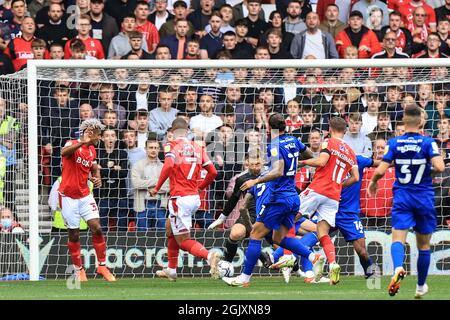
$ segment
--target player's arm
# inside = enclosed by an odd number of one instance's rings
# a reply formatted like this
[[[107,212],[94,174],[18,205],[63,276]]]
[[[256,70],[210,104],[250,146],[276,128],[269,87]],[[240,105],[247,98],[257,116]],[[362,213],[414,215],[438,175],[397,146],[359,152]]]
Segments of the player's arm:
[[[311,150],[307,147],[301,154],[301,159],[303,160],[312,159],[314,156]]]
[[[243,204],[239,210],[240,212],[240,216],[246,226],[247,227],[251,227],[252,224],[251,221],[249,213],[249,209],[251,205],[254,200],[253,194],[249,192],[247,192],[244,198]]]
[[[243,180],[238,178],[236,181],[233,191],[232,195],[226,203],[222,213],[220,215],[208,228],[209,229],[213,229],[217,227],[219,225],[225,222],[225,221],[229,215],[236,206],[240,198],[242,192],[241,192],[240,188],[243,182]]]
[[[102,185],[100,170],[98,165],[95,161],[92,165],[91,170],[91,180],[96,188],[100,188]]]
[[[83,145],[87,145],[90,141],[90,138],[93,133],[91,129],[86,129],[86,131],[88,138],[85,138],[84,133],[78,142],[74,144],[70,141],[65,145],[61,151],[61,156],[65,157],[69,157],[73,155],[76,151],[79,148]]]
[[[243,191],[247,190],[257,184],[264,183],[274,180],[282,176],[283,176],[284,168],[284,162],[282,159],[278,159],[273,162],[272,169],[265,175],[256,179],[249,180],[244,183],[239,190]]]
[[[155,187],[151,190],[150,191],[151,196],[155,197],[161,187],[167,179],[169,176],[171,171],[175,164],[174,157],[167,155],[166,156],[163,167],[160,174],[158,181]]]
[[[346,187],[350,186],[355,183],[359,181],[360,178],[359,173],[358,166],[354,165],[350,171],[350,177],[343,182],[342,185],[343,188]]]
[[[305,160],[299,161],[299,166],[303,166],[320,167],[324,167],[327,163],[330,157],[330,156],[329,152],[325,151],[322,150],[318,157]]]
[[[432,173],[440,173],[444,172],[445,168],[445,164],[442,155],[438,155],[440,156],[435,156],[431,159],[432,167]]]
[[[202,191],[210,185],[214,180],[217,177],[218,173],[213,163],[209,160],[203,164],[203,168],[207,171],[207,174],[205,178],[199,186],[199,190]]]
[[[369,184],[368,189],[368,195],[372,197],[376,195],[378,179],[379,181],[384,175],[387,170],[391,165],[391,163],[383,161],[381,161],[381,162],[375,171]]]

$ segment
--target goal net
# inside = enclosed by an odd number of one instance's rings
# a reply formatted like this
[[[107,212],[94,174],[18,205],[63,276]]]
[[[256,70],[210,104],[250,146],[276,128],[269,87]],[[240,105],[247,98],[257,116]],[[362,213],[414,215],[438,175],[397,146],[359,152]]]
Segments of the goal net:
[[[2,94],[0,106],[5,105],[3,118],[13,117],[18,125],[4,132],[3,122],[0,127],[0,145],[6,161],[5,175],[0,167],[2,200],[22,229],[1,237],[0,277],[30,272],[32,278],[67,278],[71,263],[67,248],[67,235],[58,204],[57,193],[61,172],[61,149],[67,140],[80,138],[79,124],[85,119],[98,117],[107,127],[97,148],[97,161],[101,167],[102,187],[92,191],[99,207],[102,227],[107,237],[107,264],[118,277],[154,277],[155,271],[167,265],[166,239],[164,227],[167,210],[167,194],[161,192],[157,198],[149,198],[147,190],[160,174],[156,166],[144,166],[141,160],[149,158],[163,162],[163,148],[153,153],[146,151],[145,140],[158,141],[160,145],[171,139],[170,123],[177,117],[184,117],[190,124],[189,136],[204,145],[219,174],[208,190],[201,195],[202,203],[193,220],[192,237],[205,244],[206,248],[221,250],[240,211],[233,210],[224,224],[214,231],[205,230],[221,213],[233,189],[235,177],[245,169],[245,156],[258,151],[265,153],[268,136],[268,114],[279,111],[285,116],[288,131],[317,153],[329,130],[328,123],[331,116],[343,117],[349,124],[346,140],[356,153],[375,159],[381,159],[387,139],[403,133],[402,111],[405,106],[416,103],[423,108],[425,121],[424,133],[436,139],[447,164],[446,172],[434,178],[438,227],[432,238],[432,258],[430,274],[450,274],[450,150],[449,63],[447,59],[397,60],[367,60],[211,61],[84,61],[30,61],[27,71],[0,79]],[[370,255],[383,274],[391,274],[390,244],[392,189],[395,173],[392,167],[379,183],[379,190],[375,198],[369,198],[365,189],[375,169],[366,168],[363,176],[360,196],[361,218]],[[333,235],[338,261],[346,275],[363,275],[357,254],[337,231]],[[179,274],[185,276],[208,276],[209,269],[204,262],[182,251],[179,258]],[[83,262],[89,277],[95,276],[96,257],[89,235],[82,223],[81,242]],[[418,252],[412,232],[408,237],[406,267],[414,275]],[[303,168],[296,175],[297,188],[304,191],[315,173],[311,168]],[[235,272],[239,272],[243,264],[247,241],[242,241],[234,261]],[[279,275],[258,265],[256,275]],[[264,250],[272,250],[266,242]]]

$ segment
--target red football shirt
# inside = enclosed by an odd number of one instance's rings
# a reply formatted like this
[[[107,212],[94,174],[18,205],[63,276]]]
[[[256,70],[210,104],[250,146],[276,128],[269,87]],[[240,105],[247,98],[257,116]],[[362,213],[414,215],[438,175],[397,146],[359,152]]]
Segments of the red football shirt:
[[[395,11],[399,11],[400,7],[404,6],[405,5],[411,1],[409,0],[387,0],[387,3],[388,9],[395,10]]]
[[[158,44],[160,40],[158,29],[157,30],[156,26],[149,21],[148,21],[142,25],[137,25],[136,27],[136,31],[138,31],[142,33],[147,42],[148,49],[146,50],[150,53],[152,52],[154,44]]]
[[[343,180],[351,170],[353,166],[357,165],[356,157],[353,151],[342,139],[330,138],[323,143],[321,152],[327,152],[330,156],[330,157],[327,163],[324,167],[317,167],[312,182],[309,187],[309,188],[318,193],[329,198],[339,201],[341,193]]]
[[[426,22],[425,22],[428,27],[431,27],[436,25],[436,17],[434,9],[425,2],[422,2],[422,4],[417,6],[412,4],[409,1],[408,3],[401,6],[398,11],[401,13],[404,26],[405,27],[407,28],[410,23],[413,23],[413,13],[416,8],[420,6],[422,6],[426,12],[427,14],[426,18]]]
[[[199,195],[198,188],[200,184],[202,168],[206,166],[211,162],[207,156],[205,149],[201,147],[196,143],[185,138],[181,137],[167,143],[164,148],[165,157],[172,157],[174,161],[174,166],[172,169],[169,177],[170,181],[170,197],[177,197],[193,195]]]
[[[88,180],[92,165],[96,163],[96,151],[94,146],[87,147],[84,145],[79,148],[70,156],[66,157],[62,157],[62,181],[58,191],[65,196],[75,199],[80,199],[90,194],[90,192],[87,181]],[[67,146],[78,143],[80,140],[70,140],[64,145]]]
[[[90,56],[94,57],[98,59],[105,59],[105,56],[103,47],[101,43],[98,39],[96,39],[89,37],[88,39],[84,40],[82,40],[86,47],[86,54]],[[64,59],[70,59],[71,57],[70,45],[73,39],[71,40],[66,42],[64,49]]]

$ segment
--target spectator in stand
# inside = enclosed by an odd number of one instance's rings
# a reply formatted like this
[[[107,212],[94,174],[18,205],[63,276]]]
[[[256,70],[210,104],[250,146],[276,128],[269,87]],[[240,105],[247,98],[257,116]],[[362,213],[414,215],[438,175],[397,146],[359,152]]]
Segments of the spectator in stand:
[[[383,2],[379,0],[358,0],[352,7],[353,12],[354,10],[358,11],[362,13],[364,22],[363,22],[365,26],[370,27],[372,24],[370,19],[370,15],[372,12],[372,8],[377,8],[382,11],[381,12],[382,16],[382,26],[384,26],[388,25],[388,18],[389,12],[386,3]]]
[[[11,5],[11,11],[13,15],[12,18],[2,22],[6,30],[10,31],[6,34],[7,38],[4,39],[6,43],[15,38],[21,35],[22,32],[21,27],[23,21],[27,16],[26,2],[23,0],[12,0]]]
[[[179,0],[174,3],[174,18],[170,20],[163,24],[159,30],[160,37],[161,39],[170,36],[175,35],[175,27],[176,21],[181,20],[187,20],[188,11],[186,2],[182,0]],[[195,33],[195,29],[191,22],[188,21],[188,30],[186,34],[190,39]]]
[[[438,120],[438,131],[434,138],[443,156],[446,167],[450,167],[450,118],[446,116],[445,116]]]
[[[348,0],[318,0],[317,4],[316,11],[319,15],[319,17],[320,21],[324,21],[326,18],[326,11],[329,5],[331,4],[335,4],[339,9],[339,14],[338,19],[344,23],[348,21],[349,14],[351,9],[351,7],[355,2],[356,1]]]
[[[245,41],[249,43],[254,47],[256,47],[260,36],[264,34],[268,27],[267,23],[259,18],[259,14],[262,10],[261,4],[261,0],[248,0],[248,6],[247,4],[248,13],[248,17],[244,18],[247,22],[248,33],[247,33]],[[235,31],[239,34],[238,30]]]
[[[438,33],[430,33],[426,41],[426,49],[417,55],[417,58],[448,58],[448,56],[444,54],[440,51],[441,41],[441,40]]]
[[[143,49],[143,35],[141,32],[137,31],[131,31],[129,32],[128,33],[129,43],[131,47],[131,49],[128,53],[121,57],[121,59],[128,59],[129,54],[136,54],[140,60],[146,60],[153,59],[153,56]]]
[[[168,21],[174,18],[174,17],[167,9],[167,0],[155,0],[155,11],[148,16],[148,20],[155,25],[158,30],[160,30],[163,24]]]
[[[134,120],[136,124],[137,138],[137,144],[138,148],[145,150],[145,144],[148,139],[149,133],[150,133],[149,129],[148,112],[142,110],[138,110],[135,115],[135,116]]]
[[[114,102],[114,98],[115,94],[113,84],[109,83],[104,83],[100,85],[99,105],[94,109],[94,113],[96,118],[101,119],[105,117],[105,113],[107,110],[114,111],[117,113],[119,121],[119,128],[124,128],[127,123],[127,115],[126,111],[124,107],[115,103]]]
[[[1,50],[0,52],[0,75],[4,75],[11,74],[15,72],[14,66],[9,56],[8,56],[4,53]]]
[[[207,135],[224,124],[221,118],[213,113],[215,106],[213,97],[209,95],[204,94],[200,96],[200,100],[199,107],[200,105],[201,114],[195,116],[190,119],[190,128],[197,138],[201,140],[205,140]]]
[[[224,33],[228,31],[232,31],[235,32],[234,28],[231,24],[233,20],[233,9],[231,5],[227,4],[224,4],[220,7],[219,12],[220,14],[222,19],[222,23],[220,28],[220,32],[224,34]],[[209,23],[205,28],[205,32],[210,32],[211,30],[211,26]]]
[[[219,116],[222,116],[226,107],[230,106],[235,114],[235,129],[238,129],[244,131],[251,128],[254,124],[254,120],[252,116],[252,106],[243,102],[241,90],[240,86],[231,85],[226,88],[225,95],[225,99],[222,103],[218,103],[215,108],[214,113]]]
[[[405,123],[404,125],[403,121],[400,121],[396,123],[395,136],[396,137],[404,135],[406,131],[405,128]]]
[[[428,36],[431,32],[431,30],[426,24],[425,18],[427,14],[423,7],[419,7],[414,10],[413,15],[413,19],[408,23],[407,28],[411,33],[413,38],[413,44],[412,53],[415,54],[421,50],[425,46]],[[414,54],[413,57],[417,57]]]
[[[0,233],[10,233],[14,234],[19,233],[25,233],[25,232],[20,223],[15,220],[12,211],[8,207],[4,207],[0,209]]]
[[[310,133],[314,131],[322,132],[320,128],[316,125],[315,120],[317,116],[314,112],[314,110],[309,106],[303,106],[302,108],[301,115],[303,123],[299,130],[297,130],[293,132],[293,136],[300,138],[300,139],[304,144],[308,143],[309,139]]]
[[[96,60],[96,58],[87,54],[86,49],[86,47],[83,41],[79,39],[74,39],[70,44],[70,54],[71,58],[69,59],[80,60]]]
[[[391,85],[387,87],[386,92],[385,101],[386,105],[386,109],[390,114],[391,119],[393,126],[394,130],[397,123],[402,120],[403,116],[403,109],[400,102],[401,100],[402,95],[401,88],[397,85]]]
[[[389,14],[389,25],[382,28],[380,34],[383,40],[386,32],[394,32],[396,37],[395,48],[400,51],[411,56],[412,52],[413,40],[411,33],[408,29],[402,26],[402,19],[401,15],[398,11],[394,11]]]
[[[50,59],[59,60],[65,59],[64,58],[64,46],[58,43],[51,43],[49,53]]]
[[[268,119],[269,115],[269,111],[264,101],[260,98],[256,98],[254,103],[253,106],[253,115],[255,123],[255,129],[258,130],[263,133],[267,133],[269,132]]]
[[[146,158],[138,161],[134,167],[133,165],[131,179],[134,191],[134,210],[136,214],[137,228],[138,231],[146,231],[151,228],[164,229],[166,221],[166,209],[168,200],[169,184],[168,180],[165,182],[155,197],[149,196],[149,190],[156,186],[163,164],[158,158],[158,154],[160,151],[160,143],[155,140],[146,140]]]
[[[254,56],[254,50],[252,46],[244,41],[238,44],[236,33],[231,31],[227,31],[224,35],[223,39],[224,49],[228,50],[231,54],[233,59],[252,59]]]
[[[297,79],[297,72],[296,68],[284,68],[283,71],[283,75],[282,80],[283,84],[283,88],[281,88],[280,93],[282,96],[282,104],[287,104],[291,100],[298,96],[301,92],[301,88],[298,87],[296,77]]]
[[[12,19],[13,18],[13,14],[11,9],[12,1],[13,0],[4,0],[2,4],[0,6],[0,20],[3,21],[8,21]]]
[[[347,93],[343,90],[337,90],[334,94],[331,103],[331,109],[326,113],[321,110],[317,113],[321,115],[321,128],[324,136],[327,136],[329,131],[329,122],[331,118],[336,117],[341,117],[347,121],[348,117],[349,106],[349,102]]]
[[[319,115],[323,115],[330,112],[330,105],[325,98],[321,92],[317,90],[314,86],[319,82],[316,76],[312,74],[307,74],[304,79],[304,84],[310,87],[303,88],[303,93],[294,99],[299,102],[302,107],[309,106],[313,109],[315,114]],[[335,95],[337,91],[332,94]],[[333,100],[333,98],[330,99]]]
[[[178,110],[182,113],[186,113],[189,118],[189,119],[196,115],[200,113],[200,111],[198,103],[198,88],[196,87],[188,87],[184,93],[182,101],[178,106]]]
[[[187,34],[188,30],[188,21],[183,19],[179,19],[175,21],[175,35],[165,36],[167,37],[162,38],[160,44],[164,45],[170,48],[170,52],[172,59],[176,59],[179,60],[184,59],[185,51],[186,51],[187,41],[190,39]]]
[[[450,36],[449,38],[450,30],[450,19],[445,17],[441,19],[443,20],[438,20],[438,24],[437,31],[441,41],[440,52],[441,52],[445,55],[449,56],[450,54]]]
[[[433,101],[433,88],[432,84],[428,83],[420,83],[417,90],[417,95],[416,102],[418,106],[425,110],[430,109],[432,109]]]
[[[336,39],[336,44],[338,52],[340,57],[343,57],[345,48],[352,45],[358,48],[358,56],[360,59],[369,58],[374,54],[380,52],[382,49],[379,43],[375,33],[363,25],[363,17],[360,11],[352,11],[349,18],[349,27],[345,28],[344,30],[337,34]]]
[[[362,123],[362,117],[360,113],[350,113],[348,123],[348,129],[343,138],[346,143],[354,150],[355,154],[359,155],[363,155],[364,157],[371,158],[373,153],[372,148],[372,143],[370,139],[361,131]]]
[[[223,33],[220,31],[222,23],[222,18],[221,14],[217,11],[210,14],[209,23],[211,30],[203,36],[200,41],[200,47],[202,54],[203,59],[211,58],[211,59],[216,57],[217,52],[223,48]],[[202,0],[202,2],[209,2],[213,3],[213,0]]]
[[[15,38],[9,42],[7,47],[5,53],[12,61],[15,71],[19,70],[25,65],[27,60],[33,58],[31,47],[31,43],[35,36],[36,26],[33,18],[29,17],[25,17],[22,21],[22,23],[20,27],[21,31],[21,35]]]
[[[38,59],[42,60],[45,59],[46,53],[46,44],[44,40],[35,38],[35,39],[32,40],[31,46],[32,58],[30,59]],[[22,70],[27,68],[27,63],[23,65],[21,69]]]
[[[364,134],[368,134],[372,132],[377,125],[378,115],[381,110],[382,105],[379,94],[375,93],[369,93],[367,100],[367,111],[362,114],[362,130]]]
[[[387,141],[395,135],[393,131],[392,132],[392,128],[390,120],[390,115],[388,112],[384,111],[378,114],[377,122],[377,126],[374,129],[368,136],[372,142],[373,141],[374,141],[381,138]]]
[[[389,168],[386,172],[385,176],[379,180],[378,189],[375,197],[369,197],[367,193],[367,188],[370,181],[375,172],[376,168],[372,167],[365,169],[362,179],[362,182],[360,195],[360,199],[361,212],[364,217],[361,219],[365,227],[387,228],[385,230],[390,227],[391,223],[390,219],[393,195],[392,191],[395,178],[395,168]],[[382,139],[378,139],[374,141],[374,161],[381,161],[384,155],[386,146],[386,140]]]
[[[286,111],[287,109],[287,116],[285,120],[286,124],[286,130],[284,130],[288,133],[291,133],[297,130],[302,126],[303,122],[300,115],[300,107],[299,103],[295,100],[290,100],[289,102],[288,100]]]
[[[95,117],[92,106],[90,104],[86,103],[82,103],[79,108],[79,115],[78,117],[79,121],[79,125],[71,131],[70,138],[73,140],[80,139],[82,135],[82,132],[79,127],[83,121],[88,119],[95,118]]]
[[[100,119],[105,126],[108,127],[112,128],[115,130],[119,129],[118,128],[118,116],[116,111],[112,110],[106,110],[103,116],[104,117]]]
[[[234,23],[235,23],[239,20],[243,19],[248,16],[249,9],[248,8],[248,4],[249,4],[248,0],[244,0],[244,1],[237,4],[233,7],[233,13]],[[265,14],[263,9],[259,13],[259,19],[263,21],[265,21]]]
[[[76,11],[74,15],[83,14],[88,14],[90,9],[89,6],[89,1],[87,0],[75,0],[76,4]]]
[[[389,31],[384,34],[382,45],[384,49],[384,50],[379,52],[372,55],[372,59],[378,59],[383,58],[381,59],[390,58],[409,58],[409,56],[405,53],[398,50],[397,51],[396,45],[397,37],[396,33],[392,31]]]
[[[150,111],[149,120],[149,130],[157,134],[158,140],[162,141],[165,136],[167,130],[175,119],[178,112],[178,110],[173,108],[172,105],[174,100],[172,92],[167,88],[161,88],[160,86],[158,94],[158,108],[154,109]]]
[[[306,16],[306,23],[307,29],[296,35],[293,40],[291,46],[291,53],[294,58],[303,59],[308,56],[311,55],[318,59],[338,59],[339,56],[336,50],[336,46],[332,37],[329,33],[321,31],[319,28],[319,18],[317,13],[311,12]]]
[[[104,59],[105,57],[103,47],[100,41],[91,37],[90,34],[92,28],[90,15],[82,14],[78,19],[76,27],[78,34],[76,37],[66,42],[65,47],[64,53],[65,59],[71,59],[70,45],[74,39],[80,39],[84,43],[86,47],[86,51],[87,55],[94,57],[98,59]]]
[[[214,5],[214,0],[200,0],[200,6],[199,10],[193,11],[187,16],[187,20],[191,22],[194,28],[197,32],[195,33],[199,36],[205,35],[204,30],[208,24],[212,14]]]
[[[37,37],[45,40],[48,46],[56,42],[64,46],[66,41],[74,37],[76,34],[73,29],[69,29],[67,25],[67,20],[64,13],[63,6],[60,4],[53,3],[48,8],[48,16],[45,24],[41,27],[39,27],[36,33]]]
[[[303,0],[290,0],[287,9],[287,17],[283,20],[285,27],[286,31],[295,35],[296,35],[306,30],[306,26],[301,17],[302,10]]]
[[[137,4],[134,13],[136,17],[136,31],[141,32],[146,40],[148,46],[147,50],[149,53],[153,53],[157,46],[160,41],[160,37],[157,29],[154,24],[147,20],[149,13],[149,4],[145,0],[141,0],[137,2]]]
[[[281,30],[276,29],[270,29],[267,33],[267,42],[268,48],[270,55],[270,59],[292,59],[292,56],[290,52],[286,50],[284,46],[282,44],[283,39]]]
[[[112,38],[116,36],[119,32],[116,22],[113,17],[104,12],[105,5],[103,0],[90,0],[90,9],[89,14],[91,18],[92,30],[93,38],[100,40],[103,46],[104,52],[106,52],[110,45]]]
[[[50,2],[49,0],[30,0],[32,1],[28,1],[27,8],[29,15],[35,19],[36,17],[37,12],[42,9],[49,6]]]
[[[129,168],[126,151],[119,147],[117,132],[112,128],[106,128],[102,133],[102,142],[98,150],[98,164],[102,180],[102,185],[99,190],[99,194],[100,200],[98,205],[102,229],[105,231],[126,231],[128,227],[128,218],[127,189],[126,182]]]
[[[267,37],[269,32],[273,30],[277,30],[281,32],[281,39],[282,37],[281,46],[283,48],[288,52],[290,51],[291,43],[294,37],[294,34],[287,32],[282,16],[280,12],[275,10],[270,13],[269,17],[269,21],[268,25],[267,30],[260,38],[258,44],[259,45],[267,43]]]
[[[50,0],[48,4],[37,11],[36,16],[32,16],[35,20],[36,24],[39,29],[45,26],[50,21],[48,20],[49,14],[50,6],[54,4],[60,5],[63,12],[66,10],[64,3],[64,1],[58,0]],[[63,19],[66,23],[69,16],[67,13],[63,13],[62,21]]]
[[[379,41],[382,39],[382,32],[381,30],[383,26],[386,26],[386,24],[383,24],[383,12],[380,8],[376,7],[374,7],[370,10],[369,17],[369,22],[367,25],[371,30],[375,32]]]
[[[443,5],[439,7],[434,9],[437,20],[438,21],[442,20],[445,18],[450,19],[450,0],[445,0]]]
[[[132,50],[129,37],[129,33],[136,30],[136,19],[134,14],[125,15],[121,24],[121,32],[112,39],[108,51],[108,59],[117,59],[125,55]],[[142,49],[146,50],[148,47],[146,39],[142,38]]]
[[[118,27],[120,28],[121,23],[126,15],[133,12],[137,4],[137,0],[108,0],[105,4],[105,12],[107,13],[114,18]]]
[[[427,131],[431,136],[435,136],[439,132],[438,124],[441,119],[446,118],[450,118],[450,108],[449,93],[445,89],[441,87],[435,86],[434,90],[434,95],[432,103],[427,103],[424,109],[427,114],[427,120],[426,127]]]
[[[201,51],[200,47],[200,43],[198,39],[196,38],[191,38],[187,43],[186,50],[184,58],[186,60],[197,60],[202,59],[202,55],[203,53],[203,58],[206,59],[208,58],[208,54],[206,50]],[[190,77],[185,79],[186,82],[191,82],[195,80]],[[217,59],[217,55],[216,53],[216,57]]]
[[[436,16],[433,8],[426,3],[426,0],[411,0],[408,2],[406,2],[400,6],[399,6],[398,10],[402,16],[403,24],[407,29],[411,30],[410,26],[413,22],[413,19],[416,18],[414,13],[417,8],[422,7],[425,12],[419,11],[423,14],[422,18],[425,18],[425,27],[430,29],[432,33],[436,31]]]
[[[329,33],[333,37],[333,41],[336,38],[337,34],[345,29],[347,25],[339,19],[339,7],[333,3],[329,3],[326,8],[325,15],[322,20],[319,13],[319,18],[321,22],[319,28],[321,31]]]

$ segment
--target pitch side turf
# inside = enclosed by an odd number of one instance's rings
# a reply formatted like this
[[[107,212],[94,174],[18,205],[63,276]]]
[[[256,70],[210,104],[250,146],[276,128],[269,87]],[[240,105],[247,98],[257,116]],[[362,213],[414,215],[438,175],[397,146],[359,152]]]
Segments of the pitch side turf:
[[[406,277],[402,284],[400,292],[394,297],[388,296],[387,288],[390,277],[382,277],[380,289],[368,289],[368,285],[364,277],[341,277],[341,282],[336,286],[331,286],[327,283],[319,284],[305,284],[301,278],[292,277],[289,284],[285,284],[281,277],[260,278],[254,277],[250,288],[233,288],[228,286],[221,280],[213,280],[209,278],[179,278],[175,283],[162,279],[120,279],[113,284],[102,280],[92,280],[81,284],[81,290],[68,290],[65,280],[49,280],[37,282],[0,282],[0,300],[15,299],[61,299],[65,300],[76,299],[93,299],[97,300],[110,299],[139,299],[188,300],[192,299],[213,300],[218,299],[223,300],[268,299],[281,300],[292,299],[337,300],[341,299],[356,300],[413,299],[416,282],[416,276]],[[430,293],[423,299],[443,299],[450,300],[450,276],[430,276],[427,282],[430,288]],[[377,284],[372,282],[372,287]]]

